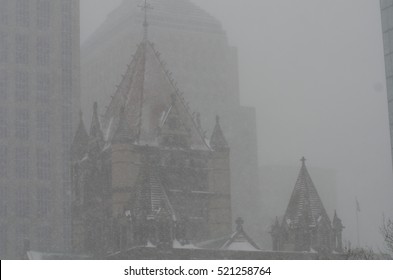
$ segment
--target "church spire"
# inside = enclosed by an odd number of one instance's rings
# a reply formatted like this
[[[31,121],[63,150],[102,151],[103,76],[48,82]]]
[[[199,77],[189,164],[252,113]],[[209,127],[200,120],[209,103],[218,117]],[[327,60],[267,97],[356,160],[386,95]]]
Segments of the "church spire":
[[[318,222],[322,218],[329,220],[330,225],[330,221],[318,193],[306,167],[305,162],[306,160],[303,156],[301,160],[302,165],[291,197],[284,218],[284,222],[290,221],[291,226],[295,226],[300,224],[303,222],[307,221],[308,224],[312,226],[316,226]]]
[[[154,8],[146,1],[148,0],[144,0],[144,4],[139,6],[144,12],[144,20],[143,24],[144,30],[144,41],[147,41],[148,35],[148,25],[149,27],[148,20],[148,10]]]
[[[102,133],[98,116],[98,106],[97,102],[94,102],[93,109],[93,115],[90,130],[90,135],[88,135],[92,138],[97,138],[95,137],[103,138],[103,137]]]
[[[223,134],[220,124],[220,120],[219,116],[216,116],[216,124],[211,137],[210,141],[210,145],[212,149],[217,150],[227,149],[228,148],[228,144]]]
[[[72,160],[78,160],[82,158],[85,154],[87,151],[87,149],[89,137],[86,130],[82,117],[82,112],[81,110],[79,114],[80,118],[79,125],[73,140],[72,147],[71,145]]]
[[[101,128],[98,116],[98,105],[96,101],[94,104],[93,111],[93,115],[90,129],[88,145],[88,150],[89,154],[95,153],[99,152],[99,151],[104,140],[103,134]]]

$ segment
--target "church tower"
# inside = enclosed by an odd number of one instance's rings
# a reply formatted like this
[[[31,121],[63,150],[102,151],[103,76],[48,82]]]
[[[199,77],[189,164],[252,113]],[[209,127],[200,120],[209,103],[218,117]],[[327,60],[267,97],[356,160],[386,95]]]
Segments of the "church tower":
[[[221,129],[219,116],[216,117],[216,123],[210,141],[210,145],[214,151],[211,161],[211,165],[209,177],[209,190],[217,194],[212,200],[211,198],[209,207],[211,212],[209,223],[210,232],[212,237],[221,237],[231,230],[231,205],[230,182],[230,164],[229,147]]]
[[[74,214],[74,251],[87,253],[97,257],[134,246],[142,246],[150,244],[159,248],[171,248],[175,241],[184,245],[231,233],[231,220],[229,148],[218,118],[210,142],[206,138],[200,124],[199,115],[191,113],[190,109],[155,46],[148,38],[147,10],[151,7],[145,2],[144,35],[114,94],[101,119],[98,116],[97,104],[95,104],[86,154],[73,164],[76,174],[82,174],[74,180]]]
[[[306,252],[315,251],[325,254],[333,251],[342,252],[342,242],[341,235],[343,228],[341,221],[335,212],[333,224],[327,214],[322,202],[309,174],[305,163],[306,159],[304,157],[301,159],[302,165],[298,177],[286,211],[281,223],[277,219],[270,232],[272,237],[273,245],[273,250],[278,251],[301,251]]]

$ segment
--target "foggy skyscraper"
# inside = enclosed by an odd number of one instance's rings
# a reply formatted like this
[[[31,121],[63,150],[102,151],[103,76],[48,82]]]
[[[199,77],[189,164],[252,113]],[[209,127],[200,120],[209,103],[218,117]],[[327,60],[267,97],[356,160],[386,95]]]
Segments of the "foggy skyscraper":
[[[28,244],[32,250],[49,251],[66,251],[70,243],[69,201],[70,194],[69,157],[69,150],[78,117],[80,88],[79,79],[79,0],[0,0],[0,178],[0,258],[22,258],[23,247]]]
[[[393,0],[381,0],[382,25],[383,37],[384,48],[385,62],[386,74],[387,90],[388,100],[389,122],[390,126],[391,146],[392,144],[391,152],[393,158],[393,144],[392,140],[393,134]]]

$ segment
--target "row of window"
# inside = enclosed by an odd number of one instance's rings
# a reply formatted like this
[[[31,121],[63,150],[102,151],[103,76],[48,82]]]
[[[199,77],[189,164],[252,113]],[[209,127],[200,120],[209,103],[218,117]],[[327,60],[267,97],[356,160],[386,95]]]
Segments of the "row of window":
[[[31,58],[29,56],[30,52],[29,43],[29,35],[17,34],[16,33],[15,38],[14,51],[13,49],[14,55],[15,63],[24,65],[28,64]],[[40,36],[36,38],[35,46],[36,54],[35,56],[37,65],[41,66],[45,66],[49,65],[50,59],[50,40],[48,36]],[[10,36],[5,32],[0,32],[0,63],[6,63],[11,61],[10,58],[11,47],[10,46]]]
[[[25,240],[32,240],[29,237],[29,230],[27,225],[21,224],[16,227],[15,232],[18,244],[15,244],[17,248],[11,248],[9,245],[10,234],[11,234],[5,225],[0,225],[0,256],[6,258],[6,254],[9,250],[12,251],[16,250],[21,256],[24,253],[23,250]],[[51,227],[47,226],[41,226],[37,228],[36,239],[36,244],[33,245],[40,251],[50,251],[53,241],[53,236]]]
[[[20,140],[25,141],[29,140],[30,136],[30,128],[29,124],[30,118],[29,110],[24,108],[25,109],[16,109],[15,111],[14,134],[15,138]],[[49,111],[37,111],[36,114],[36,124],[35,128],[37,141],[44,143],[50,143],[50,129],[51,115]],[[7,113],[7,108],[3,107],[0,107],[0,139],[3,139],[9,137],[9,122]]]
[[[21,179],[28,179],[30,175],[30,152],[28,147],[16,147],[15,150],[15,164],[14,169],[15,177]],[[38,148],[36,151],[36,163],[34,166],[36,170],[36,178],[40,180],[49,180],[51,176],[51,162],[50,151]],[[10,164],[9,163],[10,154],[8,148],[5,146],[0,146],[0,177],[8,177],[9,169]]]
[[[15,88],[14,97],[16,102],[28,102],[31,90],[30,83],[30,77],[28,71],[16,71],[14,76]],[[38,72],[35,76],[35,87],[36,101],[40,103],[48,103],[50,100],[51,84],[50,75],[46,73],[42,72]],[[4,69],[0,71],[0,100],[6,100],[8,96],[9,89],[10,83],[10,76],[8,72]],[[72,81],[69,82],[72,84]]]
[[[28,64],[31,58],[29,58],[30,49],[29,44],[29,36],[24,34],[16,34],[15,37],[14,53],[15,55],[15,63],[24,65]],[[48,36],[38,36],[35,43],[36,57],[36,61],[37,65],[41,66],[45,66],[49,65],[50,59],[51,47],[50,40]],[[63,68],[72,68],[72,44],[73,42],[71,33],[62,36],[61,45],[61,59]],[[10,54],[11,50],[10,45],[10,36],[5,32],[0,32],[0,63],[5,63],[10,62]]]
[[[53,200],[53,191],[47,188],[38,188],[33,192],[26,187],[21,187],[16,189],[14,204],[7,203],[7,195],[5,189],[0,188],[0,192],[2,196],[0,202],[1,216],[7,216],[9,207],[15,207],[14,210],[15,215],[19,217],[27,217],[31,216],[32,211],[31,210],[32,196],[36,199],[36,213],[37,217],[45,217],[49,214],[51,209],[54,205]]]
[[[40,30],[45,30],[50,28],[51,22],[51,0],[35,0],[34,2],[31,0],[0,0],[0,24],[6,25],[11,24],[12,16],[10,16],[10,11],[15,7],[15,22],[17,26],[24,27],[29,27],[31,23],[31,6],[29,5],[35,5],[36,13],[35,23],[36,27]],[[13,8],[12,5],[16,5]]]

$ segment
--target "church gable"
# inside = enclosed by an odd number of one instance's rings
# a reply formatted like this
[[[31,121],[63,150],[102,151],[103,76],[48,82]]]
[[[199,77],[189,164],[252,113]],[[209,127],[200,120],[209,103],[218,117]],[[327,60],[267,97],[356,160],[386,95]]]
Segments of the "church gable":
[[[129,128],[136,133],[136,142],[142,145],[156,146],[158,141],[157,136],[159,136],[157,132],[169,133],[171,130],[172,137],[165,138],[173,142],[170,138],[177,138],[174,142],[179,142],[184,147],[189,147],[193,149],[210,150],[201,132],[194,121],[187,105],[182,97],[170,72],[165,68],[165,64],[160,58],[160,53],[154,49],[154,44],[146,40],[139,45],[131,63],[128,68],[104,116],[103,123],[103,128],[107,141],[111,141],[120,123],[120,115],[121,107],[125,105],[124,111]],[[159,139],[165,142],[165,139]],[[163,123],[163,116],[165,119]]]

